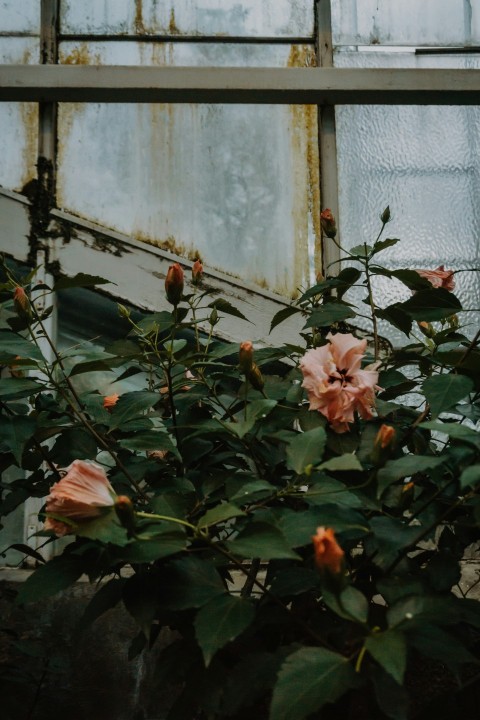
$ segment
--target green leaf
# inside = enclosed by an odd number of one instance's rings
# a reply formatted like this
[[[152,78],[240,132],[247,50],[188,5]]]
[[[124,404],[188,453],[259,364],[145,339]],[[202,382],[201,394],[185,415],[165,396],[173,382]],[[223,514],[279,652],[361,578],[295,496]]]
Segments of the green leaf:
[[[8,451],[12,453],[17,463],[21,468],[22,457],[25,446],[32,437],[36,428],[36,420],[28,416],[18,415],[13,415],[6,420],[2,415],[1,430],[1,435],[0,444]]]
[[[100,616],[118,604],[122,598],[122,593],[126,580],[123,578],[114,578],[99,587],[100,588],[91,599],[84,611],[79,623],[79,630],[83,630],[93,623]]]
[[[273,332],[273,329],[293,315],[300,312],[299,308],[293,306],[289,306],[282,309],[275,314],[271,322],[269,333]]]
[[[95,459],[97,452],[97,443],[94,437],[88,432],[80,428],[66,429],[58,436],[52,449],[51,454],[55,462],[60,466],[67,466],[76,459]]]
[[[436,432],[443,433],[456,440],[459,440],[471,445],[478,447],[480,442],[480,434],[478,431],[455,422],[450,422],[433,421],[422,423],[419,427],[431,430]]]
[[[223,595],[225,591],[224,585],[212,562],[193,557],[183,557],[170,563],[171,573],[168,578],[168,582],[166,602],[167,606],[175,610],[181,610],[201,607],[218,595]]]
[[[26,378],[17,378],[11,377],[9,378],[0,378],[0,398],[5,401],[29,396],[42,391],[45,389],[43,385],[32,379]]]
[[[318,427],[299,434],[292,440],[287,448],[287,466],[292,469],[299,475],[305,472],[305,469],[317,463],[322,459],[326,441],[326,433],[323,427]]]
[[[168,433],[164,431],[151,430],[146,432],[138,432],[127,438],[122,438],[119,442],[119,446],[132,450],[142,451],[153,450],[161,450],[171,452],[177,457],[180,457],[177,449]]]
[[[246,418],[237,422],[226,423],[226,426],[240,438],[243,438],[246,434],[252,430],[258,420],[265,418],[273,409],[277,405],[277,401],[272,399],[262,399],[251,402],[247,407]]]
[[[317,468],[320,470],[327,470],[332,472],[339,471],[361,471],[364,469],[355,454],[347,453],[340,456],[334,457],[323,463]]]
[[[73,377],[77,375],[92,372],[107,372],[111,371],[113,367],[117,366],[119,362],[124,363],[123,359],[118,360],[112,358],[112,360],[106,359],[100,359],[87,361],[76,364],[72,369],[68,377]]]
[[[148,640],[150,636],[150,630],[152,623],[156,616],[158,605],[158,589],[159,579],[156,573],[154,571],[135,574],[128,578],[124,586],[122,595],[124,604],[127,610],[137,623]]]
[[[422,388],[427,401],[430,406],[432,416],[436,417],[442,412],[450,408],[469,394],[473,389],[473,382],[470,378],[463,375],[450,374],[441,375],[435,375],[427,379],[423,384]]]
[[[389,247],[396,245],[400,240],[395,238],[387,238],[387,239],[375,242],[373,249],[370,256],[373,256],[379,252]]]
[[[480,480],[480,465],[476,464],[469,467],[464,470],[460,476],[460,488],[463,489],[466,487],[470,487],[475,488],[477,484]]]
[[[63,277],[56,281],[54,287],[54,291],[77,287],[92,287],[98,285],[112,283],[110,284],[116,285],[116,283],[98,276],[95,276],[83,273],[77,273],[73,278]]]
[[[208,307],[218,309],[216,310],[232,316],[251,322],[236,308],[229,302],[223,298],[219,298],[209,304]]]
[[[20,604],[31,602],[35,602],[51,596],[67,588],[71,585],[79,578],[83,571],[83,562],[80,557],[72,555],[62,555],[37,568],[33,574],[29,576],[21,586],[16,602]]]
[[[131,541],[124,547],[119,549],[115,548],[115,555],[118,559],[131,564],[153,562],[160,559],[174,555],[183,551],[186,546],[186,535],[183,529],[176,528],[155,535],[149,539],[142,539]]]
[[[22,359],[31,359],[37,361],[44,361],[44,357],[38,347],[33,343],[20,335],[7,330],[2,330],[0,333],[0,354],[3,363],[8,358],[14,359],[18,357]]]
[[[308,568],[295,566],[290,566],[282,570],[277,571],[274,576],[270,589],[273,594],[279,597],[292,596],[298,595],[308,591],[319,587],[320,579],[319,573]]]
[[[378,486],[377,497],[381,497],[385,489],[391,484],[403,478],[412,476],[418,473],[427,471],[439,466],[446,461],[447,457],[412,455],[408,454],[396,459],[387,461],[384,467],[380,469],[377,476]]]
[[[200,519],[198,523],[198,528],[204,528],[212,526],[232,518],[241,516],[245,516],[245,513],[240,509],[234,505],[229,503],[222,503],[207,511]]]
[[[76,535],[94,540],[119,546],[125,546],[128,542],[127,531],[120,525],[114,509],[112,508],[103,513],[99,516],[87,522],[83,522],[73,526],[72,530]]]
[[[375,633],[369,636],[365,643],[365,647],[372,656],[393,678],[400,685],[402,685],[406,666],[407,647],[404,633],[396,630],[388,630],[384,632]]]
[[[274,688],[270,713],[270,720],[302,720],[318,710],[328,703],[334,702],[356,684],[357,679],[354,671],[348,659],[343,656],[326,649],[320,648],[305,647],[295,652],[288,657],[280,669],[277,682]]]
[[[320,308],[317,308],[313,311],[303,329],[307,329],[313,327],[326,327],[354,316],[356,314],[354,310],[346,305],[338,303],[331,302],[324,305]]]
[[[374,535],[368,538],[369,551],[374,548],[376,552],[373,556],[373,562],[379,567],[383,569],[387,568],[392,562],[396,560],[401,552],[412,545],[421,533],[421,528],[408,526],[398,519],[385,516],[377,516],[370,519],[370,525]]]
[[[194,623],[196,637],[202,651],[207,668],[216,652],[243,632],[253,621],[255,613],[252,603],[244,599],[226,594],[214,598],[201,608],[197,615]]]
[[[227,542],[226,544],[230,552],[245,558],[255,558],[259,557],[264,560],[277,559],[299,559],[299,557],[289,546],[282,532],[275,526],[265,522],[252,522],[233,540]]]
[[[416,626],[414,632],[409,633],[409,641],[423,656],[437,660],[451,668],[456,673],[459,667],[467,663],[478,663],[478,661],[456,637],[436,626],[424,623]]]
[[[115,429],[121,426],[128,421],[141,415],[147,410],[159,402],[160,398],[158,393],[146,391],[134,391],[121,395],[113,409],[111,415],[110,428]]]
[[[444,288],[436,288],[421,290],[417,292],[408,300],[399,304],[403,311],[408,313],[412,318],[418,321],[425,321],[430,322],[444,319],[451,316],[462,310],[462,305],[456,296]]]
[[[377,309],[376,312],[377,317],[390,323],[394,327],[398,329],[406,335],[409,336],[412,326],[412,319],[402,308],[401,303],[395,303],[383,309]]]
[[[367,598],[358,590],[352,586],[347,586],[339,595],[335,595],[324,588],[322,593],[324,602],[331,610],[344,619],[357,622],[361,624],[366,624],[368,617],[369,606]]]

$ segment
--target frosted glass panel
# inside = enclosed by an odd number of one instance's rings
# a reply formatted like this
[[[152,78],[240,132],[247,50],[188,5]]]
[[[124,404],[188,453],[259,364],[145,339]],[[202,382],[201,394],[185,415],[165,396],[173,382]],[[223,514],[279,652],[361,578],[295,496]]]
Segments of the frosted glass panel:
[[[81,0],[62,0],[61,29],[62,33],[125,34],[213,35],[232,36],[299,36],[314,35],[314,0],[162,0]]]
[[[392,213],[392,221],[387,227],[387,237],[400,237],[401,243],[383,252],[378,260],[389,267],[434,268],[442,264],[451,269],[469,271],[479,266],[480,208],[478,201],[480,194],[480,107],[375,107],[345,106],[336,108],[337,126],[342,243],[347,247],[374,240],[380,227],[379,214],[389,203]],[[480,59],[416,57],[412,54],[395,54],[369,53],[339,53],[336,57],[336,66],[425,66],[427,62],[438,67],[480,66]],[[473,272],[460,272],[456,275],[457,293],[466,308],[480,308],[480,276]],[[377,278],[376,295],[382,306],[407,298],[410,292],[400,285],[393,288],[390,282]],[[401,340],[401,334],[388,329],[387,333],[393,341]],[[469,313],[469,321],[478,325],[479,316]],[[361,299],[365,293],[357,292],[357,300]]]
[[[37,105],[33,103],[24,103],[2,102],[0,106],[0,136],[2,140],[2,152],[0,164],[0,185],[13,190],[20,190],[30,180],[36,176],[35,164],[37,160],[37,147],[38,113]],[[0,37],[0,63],[6,64],[15,63],[37,63],[39,56],[39,44],[38,39],[30,37]]]
[[[194,105],[190,104],[120,105],[99,104],[85,105],[60,104],[59,116],[59,156],[57,198],[61,208],[188,258],[200,254],[206,265],[288,296],[311,279],[315,261],[319,262],[319,201],[317,112],[315,106]],[[115,64],[169,65],[286,66],[315,64],[314,51],[310,46],[268,45],[157,44],[149,43],[111,42],[83,44],[61,43],[61,61]]]
[[[332,19],[333,41],[335,45],[437,45],[462,45],[480,44],[480,0],[380,0],[332,0]]]
[[[24,33],[39,34],[40,26],[40,0],[0,0],[0,32],[5,33]]]

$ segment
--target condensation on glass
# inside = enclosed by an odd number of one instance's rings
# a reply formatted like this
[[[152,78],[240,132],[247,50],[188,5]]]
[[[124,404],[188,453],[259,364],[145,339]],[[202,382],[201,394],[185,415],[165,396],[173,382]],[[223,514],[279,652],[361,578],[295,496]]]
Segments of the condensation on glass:
[[[313,0],[81,0],[62,0],[61,11],[61,33],[66,34],[145,34],[241,36],[313,36],[314,26]]]
[[[0,185],[11,190],[21,190],[36,174],[38,119],[37,104],[25,103],[2,102],[0,106],[0,135],[2,139],[2,159],[0,165]],[[25,0],[14,2],[3,0],[0,4],[0,64],[24,64],[39,63],[39,52],[40,3],[36,0]]]
[[[58,180],[57,195],[60,207],[146,242],[190,258],[200,255],[206,265],[290,297],[311,279],[315,264],[320,262],[318,127],[316,107],[304,106],[155,104],[151,105],[61,104],[59,113]],[[90,42],[61,42],[60,63],[180,66],[307,66],[316,64],[313,45],[200,43]]]
[[[480,45],[480,2],[476,0],[332,0],[332,19],[333,41],[335,46],[374,45],[435,46]]]

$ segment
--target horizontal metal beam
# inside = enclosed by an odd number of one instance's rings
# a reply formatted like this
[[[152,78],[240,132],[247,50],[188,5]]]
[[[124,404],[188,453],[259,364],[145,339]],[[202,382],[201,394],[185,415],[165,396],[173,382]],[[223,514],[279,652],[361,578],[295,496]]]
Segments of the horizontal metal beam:
[[[52,66],[0,65],[0,101],[153,103],[157,102],[190,103],[314,104],[319,105],[354,104],[472,105],[480,104],[480,70],[416,69],[271,68],[217,68],[113,66]]]

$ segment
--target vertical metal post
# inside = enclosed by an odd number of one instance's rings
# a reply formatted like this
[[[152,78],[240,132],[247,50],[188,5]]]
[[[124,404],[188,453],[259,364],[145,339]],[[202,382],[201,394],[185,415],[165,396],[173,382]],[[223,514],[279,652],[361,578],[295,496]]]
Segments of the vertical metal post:
[[[30,260],[40,267],[36,280],[50,285],[53,279],[47,269],[51,242],[48,236],[49,214],[55,203],[56,156],[57,148],[57,103],[51,102],[39,103],[38,132],[37,185],[31,200],[36,223],[31,219],[32,224],[30,236],[31,244]],[[58,59],[58,34],[59,0],[41,0],[40,57],[40,64],[56,64]],[[35,536],[42,526],[38,521],[38,514],[44,502],[41,498],[27,498],[24,508],[24,543],[37,550],[44,542],[44,538]],[[45,328],[51,338],[56,341],[57,327],[56,298],[53,294],[50,298],[54,308],[52,313],[45,321]],[[42,342],[42,351],[47,362],[54,360],[48,343]],[[54,544],[50,543],[42,550],[42,554],[47,561],[54,553]],[[43,302],[41,292],[38,298],[32,298],[40,311],[44,309],[38,305]],[[35,564],[31,558],[26,558],[26,565]]]
[[[320,190],[322,207],[331,209],[337,220],[337,227],[340,223],[339,210],[337,154],[335,119],[335,107],[326,105],[318,107],[319,119],[319,146],[320,168]],[[331,16],[331,0],[316,0],[315,10],[316,26],[316,49],[318,66],[328,68],[333,66],[333,54]],[[338,260],[340,256],[339,251],[335,244],[324,237],[323,242],[323,267],[325,273],[330,263]]]

